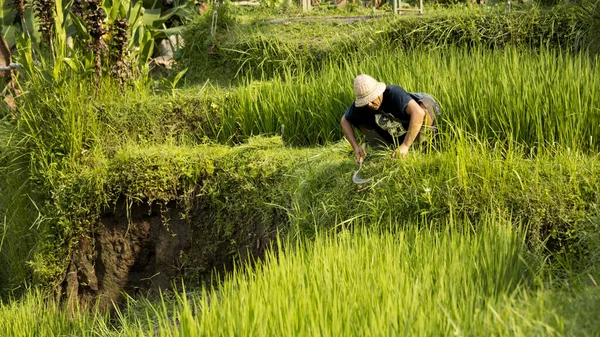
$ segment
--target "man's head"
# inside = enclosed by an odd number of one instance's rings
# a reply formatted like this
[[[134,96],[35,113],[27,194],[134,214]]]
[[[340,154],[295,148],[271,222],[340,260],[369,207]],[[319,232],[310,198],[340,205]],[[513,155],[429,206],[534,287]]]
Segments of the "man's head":
[[[357,76],[354,80],[355,106],[358,107],[367,106],[371,109],[376,110],[380,107],[382,100],[382,95],[386,87],[385,83],[379,82],[372,77],[366,74],[362,74]]]

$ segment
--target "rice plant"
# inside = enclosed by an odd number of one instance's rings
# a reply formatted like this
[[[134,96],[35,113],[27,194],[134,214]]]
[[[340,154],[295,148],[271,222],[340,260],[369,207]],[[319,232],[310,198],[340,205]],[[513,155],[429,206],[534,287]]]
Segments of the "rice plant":
[[[318,144],[342,138],[339,121],[346,108],[353,102],[352,81],[357,74],[367,73],[388,84],[398,84],[409,91],[426,92],[437,98],[442,106],[442,127],[452,125],[466,132],[478,135],[482,140],[501,141],[514,141],[535,148],[557,143],[573,149],[598,149],[600,85],[600,70],[596,59],[587,55],[563,53],[545,49],[538,53],[508,48],[500,51],[474,50],[469,51],[453,48],[417,52],[385,51],[366,59],[351,58],[331,61],[318,76],[306,75],[290,76],[264,82],[256,82],[237,88],[229,98],[230,106],[224,101],[223,118],[229,120],[219,138],[223,141],[234,135],[238,136],[279,133],[283,124],[287,142],[299,145]]]
[[[256,266],[236,269],[219,285],[199,291],[168,292],[157,298],[129,298],[126,305],[116,311],[111,321],[107,315],[86,311],[63,312],[58,303],[38,292],[31,293],[21,301],[0,305],[0,331],[5,336],[50,336],[55,335],[102,336],[233,336],[250,335],[271,336],[276,335],[315,336],[459,335],[563,336],[573,334],[593,334],[598,325],[595,319],[600,294],[594,286],[551,291],[543,283],[543,269],[526,258],[526,247],[518,226],[496,217],[488,217],[473,230],[469,221],[453,220],[442,223],[411,223],[397,224],[394,230],[368,230],[358,228],[318,234],[314,241],[292,241],[281,239],[264,261],[257,261]]]
[[[159,333],[166,335],[288,335],[305,336],[424,335],[477,334],[487,329],[481,322],[504,297],[512,297],[521,283],[527,281],[527,269],[519,257],[523,244],[512,232],[511,226],[492,221],[478,235],[469,233],[469,226],[465,227],[464,232],[451,230],[454,224],[448,223],[442,232],[417,224],[398,233],[369,234],[359,231],[355,234],[341,232],[338,236],[319,235],[314,243],[298,243],[293,249],[270,254],[256,269],[238,270],[223,285],[188,301],[182,298],[181,307],[174,317],[180,324],[173,334],[173,327],[164,320]]]

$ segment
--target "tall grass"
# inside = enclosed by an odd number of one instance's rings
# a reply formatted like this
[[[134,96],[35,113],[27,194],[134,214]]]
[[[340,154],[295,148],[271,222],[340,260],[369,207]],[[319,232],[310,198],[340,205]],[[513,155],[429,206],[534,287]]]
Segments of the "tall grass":
[[[514,142],[527,145],[531,150],[559,144],[565,148],[596,151],[600,146],[597,135],[600,122],[600,69],[597,57],[545,49],[538,51],[524,51],[513,48],[492,51],[485,49],[433,48],[419,51],[387,50],[374,53],[366,58],[343,58],[327,61],[318,75],[301,71],[297,76],[290,68],[287,74],[269,80],[247,79],[243,86],[221,88],[208,85],[187,87],[174,96],[160,94],[152,95],[139,91],[127,91],[125,95],[106,94],[95,100],[82,102],[73,94],[63,94],[59,100],[80,102],[79,114],[95,116],[82,125],[85,131],[78,129],[67,134],[81,133],[103,147],[118,147],[126,140],[140,143],[174,141],[179,144],[202,143],[209,141],[224,143],[241,142],[253,135],[282,134],[288,144],[306,146],[336,141],[343,137],[339,123],[341,116],[353,101],[352,78],[361,73],[367,73],[386,83],[399,85],[410,91],[428,92],[437,98],[443,110],[439,126],[452,134],[457,130],[476,135],[481,141],[500,142]],[[73,113],[54,108],[59,116]],[[31,108],[34,115],[39,105],[32,101]],[[47,127],[45,121],[39,128]]]
[[[94,311],[78,310],[68,311],[52,297],[36,289],[31,289],[17,301],[11,301],[0,304],[0,334],[7,337],[44,336],[107,336],[115,331],[112,326],[109,315]]]
[[[482,141],[501,142],[510,141],[526,145],[533,149],[555,144],[578,150],[595,150],[599,148],[597,133],[600,122],[600,69],[597,57],[543,49],[538,52],[508,48],[501,50],[445,48],[416,51],[388,50],[377,52],[365,59],[355,58],[329,60],[318,75],[301,72],[297,76],[292,72],[272,80],[261,81],[250,78],[240,87],[222,89],[208,85],[189,87],[176,94],[150,94],[147,87],[119,91],[109,84],[98,93],[88,86],[70,82],[59,89],[35,87],[22,100],[21,114],[16,116],[20,131],[28,137],[38,153],[61,160],[65,156],[81,157],[82,150],[89,154],[91,150],[110,153],[125,143],[202,143],[212,140],[223,143],[240,142],[256,134],[282,134],[288,144],[305,146],[337,141],[343,137],[339,123],[342,114],[353,101],[352,80],[358,74],[367,73],[388,84],[397,84],[410,91],[425,91],[435,96],[444,110],[439,123],[446,133],[457,129],[476,135]]]
[[[469,227],[452,230],[453,223],[445,224],[446,228],[440,232],[417,224],[397,234],[344,233],[338,236],[318,236],[314,243],[298,243],[293,250],[270,254],[258,268],[235,272],[223,285],[188,302],[182,301],[182,307],[175,317],[180,323],[179,333],[172,333],[172,325],[160,331],[161,335],[287,335],[306,336],[425,335],[476,334],[487,329],[482,323],[485,317],[492,316],[492,310],[503,297],[510,297],[527,277],[526,267],[520,259],[523,242],[514,235],[512,225],[492,221],[479,234],[469,233]]]
[[[19,285],[26,280],[29,274],[25,261],[30,258],[30,250],[35,241],[36,234],[35,230],[41,215],[36,208],[40,203],[35,193],[32,193],[32,183],[28,169],[28,160],[22,156],[11,156],[19,152],[18,148],[24,144],[17,142],[12,142],[10,138],[14,131],[12,126],[3,120],[0,124],[0,139],[3,144],[11,144],[14,149],[10,154],[5,150],[0,152],[0,160],[2,167],[0,171],[0,178],[2,182],[0,186],[0,213],[2,217],[0,221],[0,296],[5,294],[18,291]]]
[[[349,56],[365,58],[374,50],[395,48],[412,49],[422,47],[454,46],[467,47],[502,48],[506,46],[517,46],[529,49],[537,49],[543,46],[565,50],[576,51],[585,49],[585,34],[590,30],[589,17],[577,16],[572,7],[562,6],[547,10],[526,3],[521,10],[514,8],[510,13],[506,13],[504,6],[457,6],[446,9],[427,9],[424,16],[387,16],[374,19],[348,23],[340,20],[332,22],[322,21],[270,23],[257,19],[250,23],[228,24],[226,34],[217,34],[216,38],[209,36],[211,16],[204,16],[188,27],[183,35],[186,41],[181,60],[191,68],[190,78],[198,80],[215,73],[232,75],[236,73],[273,75],[289,69],[319,71],[328,58],[343,59]],[[216,43],[218,56],[206,55],[206,47]]]
[[[597,65],[598,60],[581,54],[560,53],[555,51],[525,52],[509,48],[501,51],[467,50],[452,48],[417,52],[384,51],[366,59],[341,59],[330,62],[318,76],[304,75],[285,77],[271,81],[254,83],[236,89],[230,100],[235,103],[224,108],[222,116],[224,129],[218,138],[224,141],[232,136],[265,133],[278,133],[284,127],[284,138],[290,143],[300,145],[317,144],[342,138],[339,122],[341,116],[353,100],[352,81],[357,74],[367,73],[386,83],[399,85],[410,91],[428,92],[436,97],[443,109],[441,126],[447,131],[453,130],[448,125],[476,135],[482,140],[513,141],[535,147],[543,147],[556,143],[575,149],[598,149],[598,137],[600,90],[600,69]]]
[[[536,267],[527,265],[523,257],[525,245],[518,229],[506,221],[490,218],[473,230],[467,221],[450,221],[443,224],[399,224],[394,231],[343,230],[337,233],[320,233],[314,241],[289,242],[268,254],[265,260],[252,267],[237,269],[218,287],[194,293],[184,293],[157,301],[140,299],[131,301],[111,319],[105,315],[87,311],[66,312],[54,301],[34,291],[20,301],[0,305],[0,332],[4,336],[42,336],[65,335],[90,336],[154,336],[293,335],[297,336],[432,335],[464,335],[499,334],[524,335],[560,334],[565,332],[563,317],[546,317],[548,305],[529,291],[529,287],[536,287]],[[528,306],[524,307],[518,300],[528,299]]]
[[[552,236],[573,241],[580,224],[597,210],[597,157],[581,156],[581,152],[598,150],[600,75],[598,58],[549,50],[530,52],[509,48],[497,51],[449,48],[411,52],[390,50],[374,53],[370,59],[331,59],[319,75],[291,71],[276,79],[249,82],[228,92],[219,88],[195,87],[176,95],[151,96],[144,88],[121,91],[109,85],[97,92],[85,84],[70,82],[58,88],[34,87],[24,95],[17,113],[5,111],[6,130],[2,134],[3,176],[12,182],[1,189],[9,194],[2,202],[2,212],[14,211],[15,218],[7,217],[0,246],[0,281],[9,285],[28,277],[25,261],[29,261],[39,275],[61,275],[64,253],[89,226],[89,221],[119,193],[135,192],[140,201],[161,187],[151,177],[162,174],[171,189],[162,194],[177,201],[182,183],[187,191],[211,178],[216,187],[208,192],[220,211],[232,205],[221,202],[233,195],[244,196],[241,183],[251,189],[266,183],[250,170],[244,175],[231,155],[220,162],[230,170],[199,172],[185,153],[203,154],[198,142],[239,142],[257,134],[281,134],[290,145],[314,145],[340,140],[339,118],[353,99],[352,80],[358,73],[368,73],[385,82],[399,84],[409,90],[432,93],[442,105],[442,153],[426,156],[418,154],[405,162],[377,160],[363,171],[374,178],[374,184],[360,190],[343,175],[355,169],[348,156],[350,149],[342,146],[310,150],[311,157],[299,158],[298,175],[287,171],[284,177],[292,179],[291,191],[272,191],[285,202],[291,219],[301,231],[317,224],[326,226],[358,218],[395,224],[401,219],[437,221],[459,215],[477,225],[494,211],[538,226],[533,229],[542,239]],[[495,232],[440,232],[414,229],[396,238],[358,234],[358,244],[336,237],[296,247],[299,258],[280,251],[281,263],[272,254],[269,264],[281,267],[242,271],[216,292],[208,291],[191,303],[181,298],[176,316],[180,324],[173,327],[171,314],[161,314],[163,307],[150,309],[164,318],[150,328],[168,334],[223,333],[215,321],[227,321],[235,332],[353,334],[404,331],[415,334],[484,333],[531,332],[544,310],[540,310],[528,321],[519,323],[520,309],[500,308],[498,302],[517,303],[524,263],[519,259],[521,240],[507,238]],[[53,303],[36,300],[22,307],[3,305],[6,329],[24,335],[35,333],[51,335],[74,328],[74,334],[85,335],[90,324],[100,324],[113,333],[103,317],[72,325]],[[127,169],[139,164],[126,146],[133,144],[159,148],[163,162],[142,162],[152,168],[138,172]],[[247,155],[248,168],[267,168],[280,178],[278,163]],[[268,281],[276,275],[302,291],[304,298],[287,297],[285,285]],[[125,333],[137,334],[146,329],[147,321],[122,322]],[[372,256],[376,269],[353,275],[351,265],[370,266],[360,253]],[[389,257],[402,254],[412,263],[389,270]],[[551,320],[545,333],[566,333],[560,320]],[[26,317],[25,312],[49,304],[48,315]],[[240,212],[226,220],[233,226],[242,223],[248,213]],[[297,149],[270,149],[282,161]],[[497,252],[484,245],[485,237],[499,238]],[[280,297],[260,299],[259,295],[280,288]],[[345,288],[334,282],[339,276],[336,269],[349,278]],[[391,289],[389,284],[376,281],[393,279],[406,288]],[[169,145],[177,148],[182,161],[172,161]],[[324,257],[334,253],[327,243],[343,254],[324,261]],[[37,324],[55,315],[56,325]],[[10,203],[15,195],[34,202]],[[108,175],[115,166],[127,176]],[[258,307],[244,306],[251,295]],[[48,200],[38,210],[36,196]],[[153,159],[139,146],[140,158]],[[44,256],[44,245],[58,250]],[[300,280],[285,279],[283,269]],[[346,265],[331,264],[347,256]],[[369,297],[361,286],[371,283]],[[45,221],[43,226],[34,218],[39,214]],[[406,289],[418,279],[419,288]],[[426,300],[422,306],[411,295]],[[444,266],[443,275],[432,266]],[[230,182],[226,191],[220,179]],[[445,291],[437,294],[431,284]],[[195,145],[192,150],[177,145]],[[336,158],[327,163],[327,153]],[[43,252],[32,259],[31,252]],[[282,313],[297,319],[288,321]],[[397,303],[407,303],[406,311]],[[513,324],[496,326],[499,321]],[[290,265],[301,265],[295,272]],[[19,328],[17,322],[29,322]],[[315,273],[305,274],[314,266]],[[261,326],[263,320],[273,324]]]
[[[178,206],[178,211],[195,233],[190,239],[208,251],[222,247],[224,256],[231,259],[245,255],[237,253],[270,231],[278,230],[309,237],[316,229],[350,219],[362,219],[367,223],[394,223],[402,221],[438,221],[452,217],[467,218],[476,223],[491,213],[498,213],[516,222],[528,222],[527,240],[534,250],[569,251],[586,254],[588,250],[577,240],[599,210],[600,163],[597,155],[587,155],[558,146],[546,148],[535,156],[529,155],[522,145],[509,142],[490,144],[457,129],[439,141],[447,143],[443,151],[422,152],[415,149],[405,161],[392,160],[387,151],[372,153],[361,174],[372,179],[372,183],[358,186],[349,178],[356,169],[349,146],[343,142],[324,147],[298,149],[284,146],[278,137],[253,139],[248,145],[232,147],[214,144],[183,146],[170,144],[130,145],[105,156],[83,155],[81,163],[59,167],[60,162],[39,173],[45,179],[38,189],[47,188],[43,224],[24,231],[38,237],[33,255],[26,258],[38,280],[60,281],[68,262],[69,249],[74,250],[78,238],[92,232],[104,212],[125,200]],[[190,272],[207,270],[213,261],[194,248],[187,259]],[[20,236],[11,236],[10,240],[18,246]]]
[[[593,335],[598,327],[594,312],[598,310],[598,291],[594,286],[559,290],[546,287],[543,267],[532,263],[526,256],[526,246],[518,227],[496,217],[490,217],[473,227],[467,220],[452,220],[442,223],[411,223],[395,224],[395,230],[347,229],[318,234],[314,241],[288,241],[284,239],[255,266],[236,269],[219,285],[202,291],[167,293],[157,299],[133,298],[109,320],[109,316],[76,311],[69,316],[54,302],[34,292],[21,301],[0,305],[0,331],[5,336],[51,336],[56,335],[101,336],[315,336],[457,335],[462,336],[496,335],[527,336],[564,336],[574,334]]]

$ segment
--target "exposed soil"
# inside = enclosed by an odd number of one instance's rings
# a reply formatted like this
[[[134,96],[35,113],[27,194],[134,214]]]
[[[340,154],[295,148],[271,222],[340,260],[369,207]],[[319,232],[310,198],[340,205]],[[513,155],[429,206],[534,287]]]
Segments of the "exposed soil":
[[[248,223],[238,227],[235,232],[228,236],[216,229],[210,209],[203,209],[200,202],[191,215],[183,218],[175,203],[162,206],[156,204],[151,207],[144,203],[134,204],[127,208],[124,202],[120,202],[114,210],[103,214],[92,235],[79,240],[79,249],[72,254],[70,266],[60,291],[67,297],[69,307],[73,308],[77,305],[89,306],[95,303],[102,309],[111,309],[114,303],[119,303],[124,292],[133,295],[141,290],[172,288],[174,280],[185,279],[186,284],[196,284],[208,281],[211,273],[230,269],[235,261],[246,261],[261,257],[275,235],[275,226],[266,227],[258,221],[253,221],[251,214]],[[272,221],[283,220],[282,216],[274,210]]]

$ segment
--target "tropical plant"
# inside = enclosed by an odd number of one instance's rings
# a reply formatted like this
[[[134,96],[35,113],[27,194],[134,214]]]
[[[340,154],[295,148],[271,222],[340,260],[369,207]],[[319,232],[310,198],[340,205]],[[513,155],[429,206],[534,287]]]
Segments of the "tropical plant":
[[[102,74],[111,74],[123,83],[132,78],[144,79],[148,72],[148,62],[153,53],[155,40],[173,34],[178,34],[182,29],[181,23],[187,22],[194,13],[192,0],[177,0],[167,5],[157,2],[145,4],[150,8],[144,8],[144,2],[125,0],[75,0],[67,4],[59,0],[37,0],[27,7],[21,0],[1,0],[0,5],[0,20],[3,35],[10,46],[17,50],[15,58],[24,65],[26,78],[57,83],[74,74],[93,77],[97,84]]]
[[[24,31],[28,37],[36,41],[39,41],[40,35],[36,27],[38,26],[38,21],[34,13],[34,8],[24,0],[0,0],[0,22],[1,32],[9,47],[11,48],[15,46],[15,34],[19,34]]]

